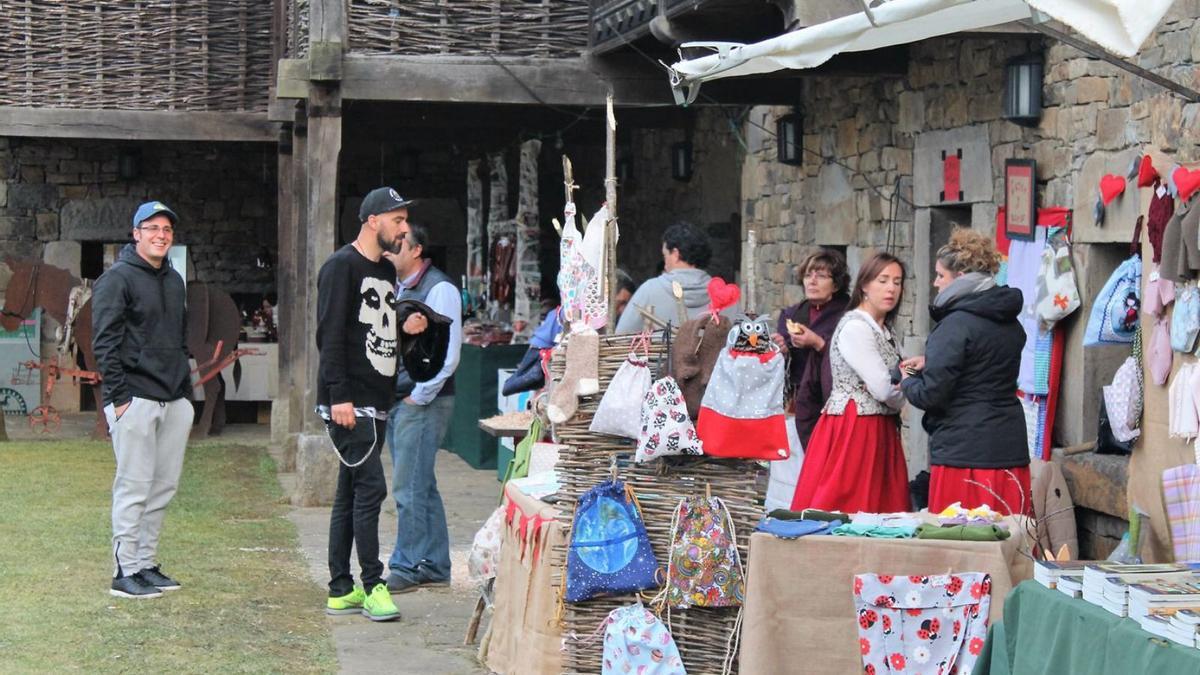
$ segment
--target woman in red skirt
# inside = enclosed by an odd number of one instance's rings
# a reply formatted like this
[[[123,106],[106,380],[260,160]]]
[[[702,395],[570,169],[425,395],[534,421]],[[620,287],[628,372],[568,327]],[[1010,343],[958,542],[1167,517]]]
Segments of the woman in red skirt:
[[[796,509],[813,508],[851,512],[900,512],[910,510],[906,465],[899,433],[898,413],[905,400],[891,373],[900,362],[900,354],[890,328],[902,298],[905,269],[900,259],[881,252],[862,264],[848,306],[854,308],[843,316],[833,334],[829,355],[833,386],[829,397],[810,439],[791,508]]]
[[[938,250],[935,263],[937,294],[929,309],[936,324],[926,342],[926,356],[907,360],[902,390],[909,403],[925,411],[923,426],[928,431],[931,468],[929,510],[935,513],[956,502],[969,509],[985,504],[1002,513],[1031,513],[1029,455],[1024,415],[1016,394],[1021,355],[1026,336],[1017,318],[1024,304],[1020,290],[997,285],[993,277],[999,266],[999,257],[990,238],[974,230],[956,229],[947,245]],[[920,371],[910,377],[908,367]]]

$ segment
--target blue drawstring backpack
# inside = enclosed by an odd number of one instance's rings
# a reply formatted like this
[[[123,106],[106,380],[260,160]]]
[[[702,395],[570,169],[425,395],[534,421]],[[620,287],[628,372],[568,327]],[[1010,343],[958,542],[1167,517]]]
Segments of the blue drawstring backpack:
[[[597,597],[622,595],[660,586],[655,577],[658,566],[645,528],[630,492],[622,481],[608,480],[584,493],[577,504],[568,555],[565,600],[574,603]]]

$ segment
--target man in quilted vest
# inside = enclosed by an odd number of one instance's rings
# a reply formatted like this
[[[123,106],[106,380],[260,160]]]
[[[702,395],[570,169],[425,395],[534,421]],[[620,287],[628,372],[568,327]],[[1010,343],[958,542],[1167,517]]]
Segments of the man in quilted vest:
[[[433,266],[428,251],[430,236],[427,227],[409,221],[399,235],[399,251],[388,256],[397,270],[398,300],[419,300],[436,312],[451,319],[449,345],[443,367],[435,376],[417,383],[402,362],[397,368],[396,403],[389,414],[387,434],[393,465],[392,487],[397,509],[398,527],[396,544],[389,562],[388,590],[393,593],[410,592],[422,586],[448,586],[450,578],[449,539],[444,506],[436,484],[435,468],[436,455],[448,427],[454,404],[454,372],[459,362],[462,342],[462,303],[460,291],[445,273]]]

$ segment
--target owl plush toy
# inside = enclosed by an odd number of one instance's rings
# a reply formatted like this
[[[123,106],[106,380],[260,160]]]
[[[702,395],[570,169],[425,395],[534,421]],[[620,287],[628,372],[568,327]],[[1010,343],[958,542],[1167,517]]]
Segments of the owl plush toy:
[[[708,455],[764,460],[783,460],[789,457],[790,449],[783,403],[785,370],[784,357],[771,338],[772,327],[768,317],[751,318],[744,317],[735,322],[727,337],[726,346],[719,356],[703,398],[697,424],[697,432]]]

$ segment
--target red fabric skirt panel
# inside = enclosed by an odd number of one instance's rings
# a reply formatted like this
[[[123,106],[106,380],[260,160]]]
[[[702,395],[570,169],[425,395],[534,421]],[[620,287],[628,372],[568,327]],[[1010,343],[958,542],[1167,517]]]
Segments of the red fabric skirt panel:
[[[896,419],[893,415],[858,416],[855,403],[850,401],[843,415],[821,415],[805,450],[805,457],[792,505],[793,509],[813,508],[846,512],[870,512],[877,513],[906,512],[911,510],[906,464]]]
[[[968,510],[986,504],[994,510],[1007,515],[1024,510],[1026,514],[1032,515],[1031,484],[1031,474],[1028,466],[999,469],[975,469],[933,465],[930,474],[929,512],[936,514],[957,501]]]
[[[781,414],[764,418],[748,419],[731,418],[702,406],[696,426],[697,433],[703,444],[704,453],[713,456],[775,461],[787,459],[790,455],[790,444],[788,436],[786,416]]]

